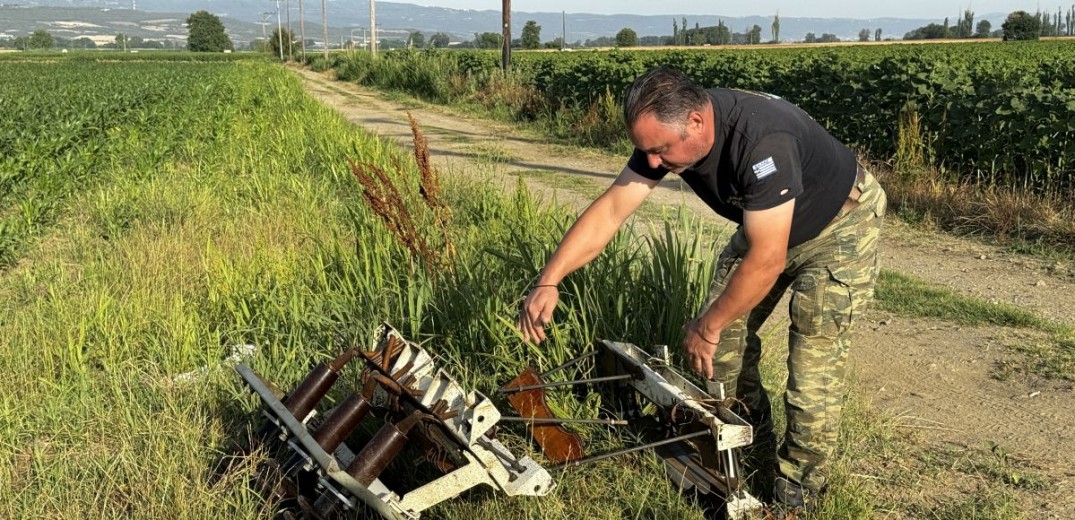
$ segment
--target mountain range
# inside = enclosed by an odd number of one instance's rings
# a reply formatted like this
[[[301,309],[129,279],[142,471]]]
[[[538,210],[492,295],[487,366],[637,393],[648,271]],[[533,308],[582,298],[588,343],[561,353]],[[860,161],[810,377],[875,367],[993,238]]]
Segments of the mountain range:
[[[281,24],[288,18],[297,34],[301,6],[307,37],[319,40],[321,33],[321,6],[325,4],[330,42],[353,37],[360,40],[369,24],[369,1],[348,0],[181,0],[0,0],[0,36],[20,36],[41,28],[67,38],[83,36],[101,38],[121,32],[145,38],[184,38],[186,33],[183,23],[191,12],[205,10],[220,16],[230,36],[238,44],[257,38],[275,26],[279,3]],[[566,41],[570,43],[612,36],[625,27],[633,29],[639,36],[671,36],[674,23],[680,27],[685,19],[688,28],[714,26],[720,20],[734,32],[748,32],[755,24],[761,27],[764,41],[770,39],[773,16],[728,17],[718,15],[607,15],[549,12],[512,12],[512,35],[517,38],[526,22],[532,20],[540,26],[542,42],[560,38],[566,27]],[[501,31],[501,10],[462,10],[379,1],[374,4],[380,38],[405,38],[408,31],[421,31],[428,37],[437,32],[448,33],[453,41],[472,40],[476,33]],[[880,28],[883,37],[900,39],[907,31],[944,20],[891,18],[871,19],[780,17],[780,41],[800,41],[809,33],[835,35],[843,40],[856,40],[861,29],[868,29],[871,35]],[[977,18],[989,20],[998,29],[1007,13],[991,13]],[[959,13],[952,13],[952,24]]]

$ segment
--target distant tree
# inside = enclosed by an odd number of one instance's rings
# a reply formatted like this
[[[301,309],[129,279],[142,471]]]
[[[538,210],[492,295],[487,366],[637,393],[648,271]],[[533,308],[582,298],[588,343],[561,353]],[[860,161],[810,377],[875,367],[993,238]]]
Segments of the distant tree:
[[[632,28],[623,28],[616,34],[615,41],[617,47],[634,47],[638,45],[638,39],[637,34]]]
[[[674,45],[679,45],[679,39],[680,35],[679,34],[678,21],[673,17],[673,35]]]
[[[74,48],[93,49],[97,48],[96,43],[92,40],[88,38],[84,37],[74,39],[71,43],[71,47]]]
[[[485,49],[498,49],[502,48],[503,42],[503,35],[499,33],[489,32],[485,32],[476,35],[476,43],[478,48]]]
[[[585,47],[596,47],[601,48],[608,47],[612,47],[616,45],[614,37],[604,36],[593,39],[589,39],[582,45]]]
[[[975,37],[980,38],[986,38],[990,37],[992,30],[991,24],[988,20],[982,19],[984,20],[979,21],[976,27]]]
[[[866,42],[870,41],[871,32],[868,28],[864,28],[859,31],[858,37],[858,42]]]
[[[732,41],[732,35],[730,29],[724,24],[723,20],[718,20],[717,33],[717,39],[716,43],[719,45],[729,45]]]
[[[943,34],[942,38],[948,38],[951,36],[949,18],[945,17],[943,25],[943,30],[944,36]]]
[[[905,34],[903,38],[905,40],[943,39],[947,37],[947,31],[946,27],[935,23],[932,23],[913,30]]]
[[[696,29],[690,33],[690,45],[697,46],[702,46],[709,42],[708,41],[706,35],[703,31]]]
[[[294,46],[296,39],[293,31],[286,28],[274,29],[269,38],[269,50],[273,56],[281,56],[281,44],[283,49],[283,54],[287,56],[287,49]]]
[[[409,46],[413,48],[421,48],[425,47],[426,43],[424,33],[417,31],[412,31],[409,36]]]
[[[754,24],[749,33],[749,40],[750,44],[761,44],[761,37],[762,29],[760,25]]]
[[[543,46],[547,49],[559,49],[565,46],[562,37],[557,37],[552,40],[547,42]]]
[[[220,52],[233,49],[233,44],[230,39],[225,33],[225,29],[219,18],[215,15],[207,11],[201,10],[190,15],[186,22],[189,31],[187,48],[192,52]]]
[[[816,35],[812,32],[807,32],[804,38],[804,43],[816,43],[817,39]]]
[[[450,42],[450,36],[445,33],[441,32],[436,32],[430,39],[430,47],[437,48],[447,48]]]
[[[842,41],[836,35],[827,33],[825,33],[818,39],[818,43],[832,43]]]
[[[973,36],[974,18],[974,13],[968,9],[964,11],[963,18],[960,20],[955,28],[955,36],[958,38],[970,38]]]
[[[538,49],[541,45],[540,32],[542,27],[535,22],[537,21],[529,20],[523,26],[521,38],[520,38],[523,49]]]
[[[1038,40],[1040,36],[1040,20],[1024,11],[1016,11],[1009,14],[1002,26],[1003,36],[1003,41],[1032,40]]]
[[[33,32],[27,41],[26,46],[30,49],[50,49],[54,47],[55,43],[55,38],[45,30],[39,29]]]
[[[882,29],[878,27],[875,31],[874,36],[874,41],[881,41],[882,33]]]
[[[128,49],[128,45],[130,38],[124,33],[118,33],[114,40],[114,47],[125,51]]]
[[[780,28],[780,23],[779,14],[777,13],[774,17],[774,21],[772,22],[771,29],[772,41],[778,44],[780,40],[779,36]]]

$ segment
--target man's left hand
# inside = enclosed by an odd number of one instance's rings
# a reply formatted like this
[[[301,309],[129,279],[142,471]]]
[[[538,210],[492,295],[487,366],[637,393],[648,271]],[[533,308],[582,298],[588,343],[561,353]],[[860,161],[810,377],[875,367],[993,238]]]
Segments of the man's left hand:
[[[720,335],[720,331],[707,330],[698,318],[687,323],[684,328],[685,334],[683,345],[692,371],[708,380],[713,378],[712,358],[717,348]]]

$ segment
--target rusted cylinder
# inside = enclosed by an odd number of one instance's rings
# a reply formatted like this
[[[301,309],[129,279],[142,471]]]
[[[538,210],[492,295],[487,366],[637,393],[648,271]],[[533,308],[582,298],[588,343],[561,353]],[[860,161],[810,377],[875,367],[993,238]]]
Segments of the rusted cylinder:
[[[357,393],[353,393],[330,414],[314,434],[315,441],[327,452],[331,454],[355,428],[370,411],[373,407],[365,397]]]
[[[407,436],[395,425],[387,422],[361,451],[347,468],[347,472],[357,480],[361,485],[368,487],[384,470],[401,451],[407,442]]]
[[[340,355],[329,365],[321,364],[311,371],[295,390],[290,393],[283,401],[286,407],[299,421],[303,421],[310,412],[329,390],[339,377],[339,372],[342,368],[355,354],[355,350],[349,350]]]
[[[338,378],[338,374],[325,365],[319,365],[307,375],[297,388],[290,393],[283,401],[286,407],[298,421],[303,421],[310,412],[329,390]]]

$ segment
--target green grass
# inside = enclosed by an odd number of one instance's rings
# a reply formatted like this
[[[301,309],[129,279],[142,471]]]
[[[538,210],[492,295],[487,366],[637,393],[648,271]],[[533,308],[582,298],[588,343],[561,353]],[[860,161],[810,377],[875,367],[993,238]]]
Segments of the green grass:
[[[599,184],[585,177],[581,177],[577,175],[561,173],[547,170],[523,170],[525,171],[512,172],[520,177],[539,179],[543,185],[553,189],[564,190],[590,199],[595,198],[602,193],[607,187]]]
[[[480,164],[492,165],[501,164],[505,164],[519,161],[520,158],[511,154],[501,143],[483,141],[467,146],[464,151]]]
[[[876,296],[880,308],[902,316],[924,318],[934,318],[969,326],[991,325],[1001,327],[1029,329],[1040,331],[1049,335],[1045,343],[1020,343],[1012,347],[1015,351],[1023,353],[1027,362],[1023,364],[1020,370],[1056,379],[1075,380],[1075,329],[1066,325],[1051,322],[1012,305],[992,303],[976,298],[957,295],[953,291],[935,286],[910,276],[883,269],[877,283]],[[1005,372],[1016,368],[1009,364],[999,368],[997,376],[1003,378]]]

